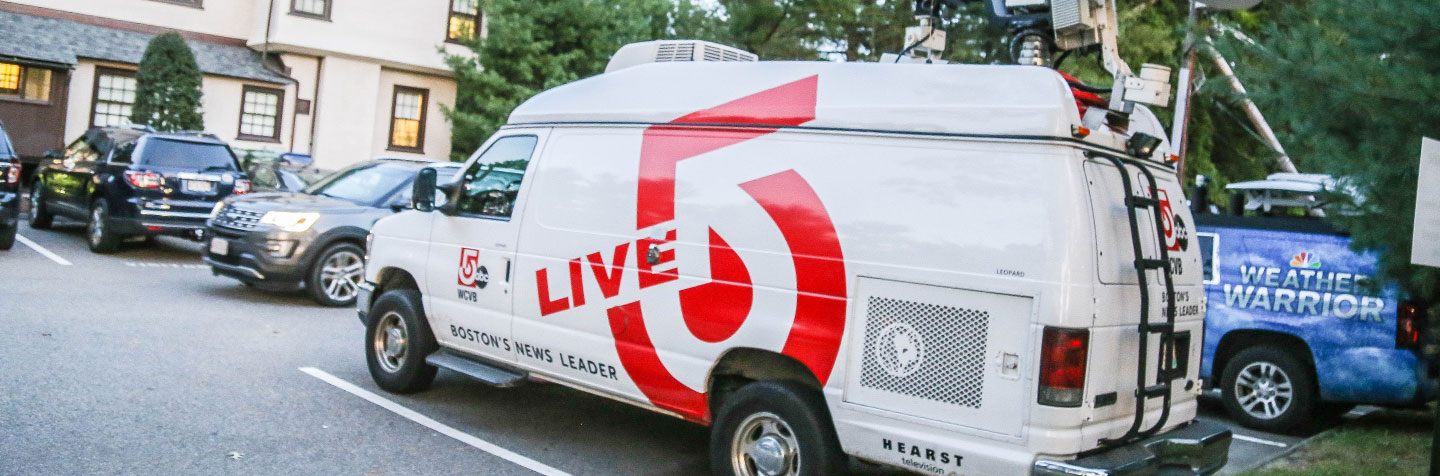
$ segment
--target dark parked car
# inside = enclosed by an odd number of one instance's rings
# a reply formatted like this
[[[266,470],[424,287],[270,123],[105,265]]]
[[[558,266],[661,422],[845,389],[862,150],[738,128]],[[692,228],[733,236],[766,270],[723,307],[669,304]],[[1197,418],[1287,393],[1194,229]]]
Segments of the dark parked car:
[[[329,174],[312,167],[313,160],[308,154],[284,153],[260,149],[233,148],[245,171],[252,181],[257,191],[300,191]]]
[[[278,290],[307,289],[316,302],[329,306],[353,305],[363,274],[365,240],[374,221],[409,207],[412,182],[419,171],[426,167],[440,167],[443,174],[457,172],[460,164],[453,164],[397,159],[378,159],[361,163],[331,174],[301,192],[267,192],[231,199],[216,206],[207,233],[209,244],[204,258],[215,274],[229,276],[251,285]]]
[[[20,159],[14,151],[3,123],[0,123],[0,250],[8,250],[12,248],[16,238],[20,205],[19,194],[19,187],[22,168]]]
[[[136,236],[175,235],[198,238],[215,204],[229,195],[248,193],[252,186],[228,145],[213,135],[196,132],[156,133],[152,129],[137,126],[92,129],[61,151],[48,152],[49,159],[37,169],[31,192],[31,228],[48,229],[57,215],[86,221],[90,250],[99,253],[115,252],[124,238]]]

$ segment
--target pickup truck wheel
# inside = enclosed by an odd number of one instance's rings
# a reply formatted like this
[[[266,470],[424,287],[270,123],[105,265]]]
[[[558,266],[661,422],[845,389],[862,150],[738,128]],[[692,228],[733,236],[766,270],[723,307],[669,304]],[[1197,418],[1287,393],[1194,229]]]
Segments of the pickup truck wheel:
[[[340,243],[324,249],[312,266],[307,279],[307,287],[313,299],[318,303],[325,306],[336,307],[350,306],[354,305],[363,276],[364,266],[364,250],[354,244]]]
[[[713,424],[710,443],[712,471],[717,476],[831,476],[846,474],[846,460],[836,436],[822,395],[817,391],[798,383],[785,381],[763,381],[748,384],[726,397],[718,417]]]
[[[1267,347],[1251,347],[1240,352],[1230,359],[1223,374],[1222,385],[1222,400],[1231,416],[1245,427],[1279,433],[1292,431],[1310,420],[1317,406],[1314,378],[1309,369],[1293,354],[1282,349]]]
[[[119,249],[121,238],[111,228],[108,215],[108,202],[104,199],[97,199],[92,206],[87,227],[87,240],[91,251],[96,253],[105,254],[113,253]]]
[[[30,211],[29,226],[34,229],[50,229],[53,223],[53,215],[46,210],[45,205],[45,199],[43,189],[44,185],[36,181],[32,186],[29,198]]]
[[[17,231],[18,225],[14,226],[10,226],[0,225],[0,251],[6,250],[10,250],[13,246],[16,240]]]
[[[424,316],[420,292],[413,290],[391,290],[381,295],[370,310],[366,333],[366,354],[368,366],[373,379],[380,388],[393,393],[412,393],[428,388],[436,376],[437,368],[425,362],[425,357],[439,349]]]

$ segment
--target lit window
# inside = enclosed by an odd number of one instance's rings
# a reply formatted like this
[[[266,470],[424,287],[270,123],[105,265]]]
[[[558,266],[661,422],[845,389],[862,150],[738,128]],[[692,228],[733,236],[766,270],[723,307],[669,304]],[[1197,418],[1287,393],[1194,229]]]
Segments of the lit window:
[[[283,90],[246,86],[243,88],[239,135],[243,139],[275,141],[279,139],[280,123],[279,119],[283,108],[282,98],[284,94]]]
[[[417,151],[423,148],[423,144],[426,113],[425,109],[428,95],[427,90],[397,86],[395,90],[393,105],[390,145],[391,149]]]
[[[21,73],[21,66],[13,64],[0,63],[0,94],[9,94],[14,95],[19,93]]]
[[[130,119],[136,96],[136,82],[133,72],[101,68],[97,72],[96,84],[94,96],[94,114],[92,120],[92,127],[122,126],[132,124]]]
[[[292,13],[323,18],[329,18],[329,10],[330,0],[293,0],[292,5]]]
[[[458,41],[476,37],[480,24],[480,14],[478,0],[451,0],[447,37],[447,41]]]

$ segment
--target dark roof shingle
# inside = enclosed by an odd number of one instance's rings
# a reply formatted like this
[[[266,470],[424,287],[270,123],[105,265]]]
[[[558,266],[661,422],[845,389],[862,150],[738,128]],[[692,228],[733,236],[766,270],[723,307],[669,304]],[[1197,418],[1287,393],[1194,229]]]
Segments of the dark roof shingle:
[[[73,66],[82,58],[138,64],[152,35],[77,22],[8,12],[0,12],[0,57],[11,57]],[[245,47],[216,44],[187,40],[202,72],[206,74],[284,84],[294,82],[289,78],[266,69],[260,53]]]

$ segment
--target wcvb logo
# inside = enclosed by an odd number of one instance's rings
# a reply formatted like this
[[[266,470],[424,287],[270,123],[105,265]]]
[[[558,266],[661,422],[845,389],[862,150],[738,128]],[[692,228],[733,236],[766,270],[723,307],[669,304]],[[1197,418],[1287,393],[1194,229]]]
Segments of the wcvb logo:
[[[1311,252],[1307,251],[1303,251],[1293,256],[1290,262],[1290,267],[1301,268],[1318,269],[1322,267],[1322,264],[1318,257]]]
[[[827,382],[836,361],[846,323],[846,273],[841,248],[832,219],[809,182],[795,170],[791,169],[738,184],[767,214],[781,232],[794,262],[796,290],[793,324],[780,352],[809,367],[822,385]],[[648,128],[642,139],[637,201],[637,231],[674,226],[676,173],[679,162],[716,150],[771,134],[784,126],[796,126],[815,120],[819,76],[811,76]],[[754,299],[748,267],[714,227],[709,229],[711,282],[679,290],[680,317],[691,334],[704,342],[720,342],[731,338],[751,315]],[[640,300],[608,308],[607,314],[621,364],[645,396],[655,405],[703,422],[709,420],[708,396],[680,382],[659,357],[644,319],[674,319],[666,315],[645,316]],[[679,276],[658,274],[649,278],[654,282],[675,280]],[[712,124],[749,125],[745,127],[716,127]]]
[[[458,284],[462,286],[483,288],[488,282],[488,276],[481,272],[481,268],[479,264],[480,256],[479,249],[462,248],[460,256]]]

